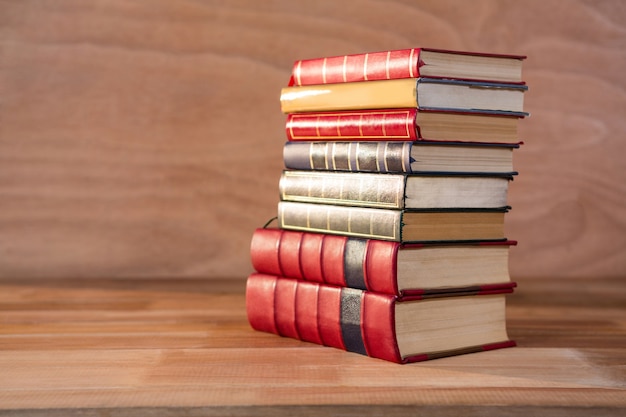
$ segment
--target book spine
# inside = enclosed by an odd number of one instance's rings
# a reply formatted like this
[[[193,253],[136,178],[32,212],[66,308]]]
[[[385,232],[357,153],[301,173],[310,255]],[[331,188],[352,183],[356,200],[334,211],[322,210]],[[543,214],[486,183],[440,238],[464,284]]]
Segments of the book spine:
[[[284,276],[319,283],[367,290],[399,296],[397,285],[397,256],[400,245],[395,242],[356,238],[326,234],[301,232],[269,228],[258,228],[253,234],[250,251],[252,264],[257,272],[273,275]]]
[[[352,207],[281,201],[278,205],[278,223],[281,228],[292,230],[326,233],[365,238],[388,240],[401,242],[402,211],[374,208]]]
[[[329,84],[334,83],[346,83],[350,82],[419,77],[419,68],[418,64],[420,52],[419,48],[376,52],[370,53],[328,57],[295,61],[290,82],[294,85]]]
[[[375,293],[368,293],[353,288],[335,287],[264,274],[254,273],[248,277],[246,288],[246,308],[249,323],[254,329],[300,340],[330,346],[348,351],[399,363],[401,362],[395,335],[394,296]]]
[[[366,141],[371,140],[395,140],[412,141],[418,139],[417,131],[415,122],[417,109],[402,109],[398,110],[369,110],[357,112],[353,111],[288,114],[286,124],[286,133],[289,141],[313,140],[328,141],[337,140],[341,141],[352,140]]]
[[[282,113],[335,111],[377,109],[394,109],[417,108],[417,80],[412,79],[399,79],[378,81],[335,84],[286,87],[282,89],[280,99]]]
[[[399,209],[404,208],[404,197],[405,175],[386,175],[367,173],[351,173],[316,171],[284,171],[279,182],[280,200],[288,201],[369,207]]]
[[[316,170],[387,173],[411,173],[411,152],[412,142],[396,142],[382,141],[380,142],[288,142],[284,145],[283,154],[284,165],[287,169],[304,170]]]

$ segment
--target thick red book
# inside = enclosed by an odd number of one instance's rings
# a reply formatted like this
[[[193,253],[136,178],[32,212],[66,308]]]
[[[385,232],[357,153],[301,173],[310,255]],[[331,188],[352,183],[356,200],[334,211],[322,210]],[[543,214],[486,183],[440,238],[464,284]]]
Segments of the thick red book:
[[[326,285],[264,274],[254,273],[248,277],[246,289],[246,306],[249,323],[254,329],[296,339],[337,348],[397,363],[406,363],[514,346],[507,334],[505,314],[505,297],[513,288],[495,289],[491,291],[428,297],[421,296],[399,297],[349,288]]]
[[[257,272],[273,275],[284,276],[306,281],[361,289],[398,296],[423,295],[453,291],[480,292],[514,285],[511,281],[508,268],[509,248],[515,241],[502,241],[465,244],[402,244],[398,242],[286,230],[275,228],[258,228],[253,234],[250,250],[252,265]]]
[[[518,119],[524,116],[466,112],[440,111],[432,111],[414,108],[399,109],[349,110],[325,112],[292,113],[287,115],[285,128],[287,139],[293,141],[412,141],[418,140],[496,143],[520,143],[518,135]]]
[[[516,83],[522,83],[522,61],[527,57],[519,55],[509,55],[462,51],[455,51],[427,48],[412,48],[408,49],[382,51],[299,60],[294,63],[289,84],[295,86],[318,84],[326,84],[422,77],[447,78]]]

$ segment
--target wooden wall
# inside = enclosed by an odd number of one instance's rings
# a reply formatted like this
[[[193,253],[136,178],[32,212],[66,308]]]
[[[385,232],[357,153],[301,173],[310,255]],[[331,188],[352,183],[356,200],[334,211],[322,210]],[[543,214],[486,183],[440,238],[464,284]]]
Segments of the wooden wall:
[[[292,62],[301,58],[418,46],[526,54],[524,76],[530,87],[525,104],[532,117],[523,121],[521,130],[525,145],[515,153],[515,165],[520,174],[509,190],[513,209],[507,216],[507,235],[520,243],[512,252],[511,270],[515,278],[617,276],[626,272],[626,81],[626,2],[571,0],[391,1],[283,0],[267,1],[133,0],[0,0],[0,277],[245,277],[251,270],[248,253],[251,232],[275,214],[282,157],[284,118],[279,109],[279,91],[287,82]]]

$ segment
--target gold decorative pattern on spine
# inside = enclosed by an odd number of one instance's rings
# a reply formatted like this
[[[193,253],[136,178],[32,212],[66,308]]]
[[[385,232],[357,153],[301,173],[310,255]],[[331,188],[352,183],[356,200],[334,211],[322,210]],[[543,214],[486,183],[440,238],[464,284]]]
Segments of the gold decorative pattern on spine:
[[[325,143],[324,158],[325,168],[327,171],[329,167],[328,164],[328,155],[329,151],[328,147],[329,143],[327,143],[329,142]]]
[[[387,54],[385,70],[386,68],[386,78],[389,79],[390,79],[389,69],[390,57],[391,51],[388,51]]]
[[[381,124],[382,130],[382,136],[385,137],[387,136],[386,131],[386,127],[385,122],[387,115],[387,113],[383,113],[382,116],[382,120]]]
[[[406,134],[407,138],[411,136],[410,135],[409,127],[412,123],[412,122],[409,117],[410,116],[410,112],[408,110],[406,113],[406,120],[405,124],[406,130]],[[415,128],[414,126],[411,127]]]
[[[306,227],[309,228],[311,227],[310,216],[311,215],[310,211],[310,207],[306,207]]]
[[[331,230],[330,225],[330,214],[331,210],[327,210],[326,213],[326,230]]]
[[[326,70],[327,58],[325,57],[323,61],[322,72],[323,84],[326,84]]]
[[[341,119],[341,115],[340,114],[337,118],[336,128],[337,130],[337,137],[342,137],[340,129],[341,122],[340,124]]]
[[[297,62],[296,69],[296,81],[297,85],[302,85],[301,78],[301,66],[302,62],[301,60]]]
[[[352,142],[350,142],[348,143],[347,154],[347,158],[348,170],[350,171],[352,170],[351,157],[351,152]],[[357,147],[357,153],[358,151],[358,141],[356,145]]]
[[[389,171],[388,166],[388,156],[387,158],[388,143],[386,143],[383,152],[383,157],[385,173]]]
[[[320,121],[320,117],[322,116],[317,116],[316,119],[316,125],[315,123],[316,130],[316,134],[319,139],[320,136],[319,127]]]
[[[293,118],[289,124],[289,130],[290,136],[291,138],[295,138],[293,130]]]
[[[406,165],[407,156],[407,152],[411,145],[410,143],[404,143],[402,147],[402,151],[401,155],[402,161],[402,168],[403,172],[408,172]]]
[[[392,135],[385,134],[385,138],[404,139],[409,139],[411,136],[410,129],[415,126],[413,122],[410,118],[410,111],[392,110],[394,111],[367,111],[367,113],[372,114],[387,115],[391,114],[400,115],[404,114],[406,118],[405,127],[406,134]],[[307,120],[314,120],[312,115],[292,114],[291,119],[290,130],[293,140],[315,140],[322,137],[319,131],[319,119],[317,119],[315,128],[317,136],[311,135],[299,135],[297,128],[294,132],[293,125],[299,120],[303,118]],[[359,135],[353,135],[349,134],[347,135],[343,134],[335,136],[324,136],[324,138],[356,139],[366,137],[364,134],[362,130],[362,122],[363,114],[361,113],[351,112],[350,115],[359,114]],[[324,115],[326,117],[335,116],[339,117],[338,121],[346,115],[343,111],[338,113],[328,113]],[[367,137],[372,137],[371,135]]]
[[[409,72],[410,78],[414,78],[415,76],[412,65],[415,49],[411,49],[411,51],[408,64],[409,68]]]
[[[369,53],[366,53],[364,59],[364,63],[363,70],[364,80],[367,81],[368,81],[367,72],[368,54]]]
[[[362,126],[362,124],[363,114],[360,114],[359,117],[359,133],[360,137],[363,137]]]
[[[313,159],[314,152],[314,148],[315,144],[314,143],[310,143],[309,146],[309,162],[310,168],[312,171],[315,167]]]

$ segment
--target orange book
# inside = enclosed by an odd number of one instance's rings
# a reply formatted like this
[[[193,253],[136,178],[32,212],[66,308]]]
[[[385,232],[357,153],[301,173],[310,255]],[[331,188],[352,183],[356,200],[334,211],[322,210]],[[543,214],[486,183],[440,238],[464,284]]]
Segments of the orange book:
[[[408,78],[387,80],[285,87],[281,91],[280,101],[282,112],[289,113],[376,109],[393,109],[414,108],[426,110],[451,111],[484,114],[496,114],[516,116],[525,116],[523,109],[524,93],[527,89],[526,85],[481,82],[445,79],[425,78]]]

